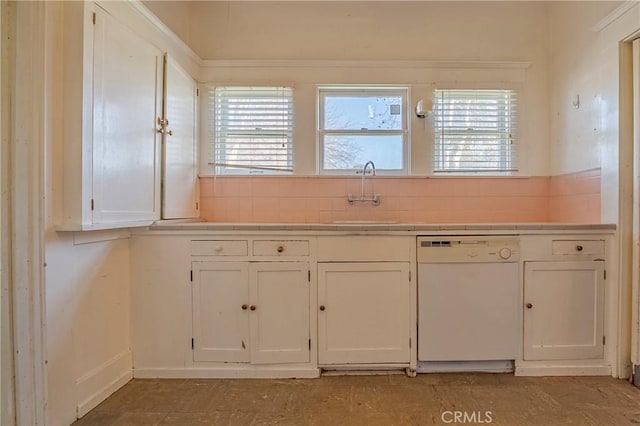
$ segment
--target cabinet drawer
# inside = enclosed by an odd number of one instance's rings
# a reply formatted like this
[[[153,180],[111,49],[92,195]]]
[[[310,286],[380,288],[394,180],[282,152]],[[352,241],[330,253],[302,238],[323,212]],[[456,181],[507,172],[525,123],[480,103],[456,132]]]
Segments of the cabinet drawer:
[[[265,240],[263,241],[253,241],[253,254],[256,256],[309,256],[309,241],[301,240]]]
[[[191,254],[197,256],[244,256],[248,255],[248,245],[247,241],[210,240],[207,241],[203,240],[195,240],[191,242]]]
[[[552,255],[587,256],[604,256],[605,251],[604,240],[552,240]]]

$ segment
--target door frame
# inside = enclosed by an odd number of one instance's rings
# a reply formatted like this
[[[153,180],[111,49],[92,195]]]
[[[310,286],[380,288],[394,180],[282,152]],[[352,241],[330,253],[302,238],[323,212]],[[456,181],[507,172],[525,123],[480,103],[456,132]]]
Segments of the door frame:
[[[15,409],[12,421],[16,424],[42,425],[46,423],[45,311],[44,296],[44,146],[49,133],[47,104],[51,99],[46,70],[51,53],[47,53],[51,43],[48,15],[52,9],[44,2],[3,2],[2,13],[6,34],[11,35],[12,43],[4,45],[3,66],[2,129],[6,138],[2,159],[3,187],[8,193],[2,197],[2,234],[11,238],[3,238],[3,288],[8,288],[8,307],[11,322],[9,335],[12,346]]]
[[[620,46],[621,64],[621,96],[626,93],[625,99],[620,99],[621,105],[620,112],[621,130],[629,133],[626,137],[633,152],[633,166],[631,187],[632,191],[632,201],[630,206],[621,206],[631,217],[632,240],[631,257],[627,264],[622,265],[631,267],[631,302],[630,313],[631,317],[630,356],[634,384],[640,387],[640,260],[640,123],[640,29],[622,42]],[[621,134],[621,146],[624,141]]]

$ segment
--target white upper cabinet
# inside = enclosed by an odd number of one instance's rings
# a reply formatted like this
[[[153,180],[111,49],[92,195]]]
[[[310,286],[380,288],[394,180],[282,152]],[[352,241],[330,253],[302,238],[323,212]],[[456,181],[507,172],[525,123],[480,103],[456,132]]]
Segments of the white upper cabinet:
[[[99,8],[95,8],[93,67],[93,223],[112,223],[151,220],[159,219],[160,197],[160,135],[156,131],[156,117],[160,116],[162,95],[162,52]]]
[[[185,218],[199,217],[198,193],[196,119],[197,103],[197,84],[170,56],[165,55],[165,77],[164,116],[166,120],[166,129],[164,133],[163,154],[163,190],[162,219]]]
[[[196,86],[192,78],[170,59],[166,70],[166,96],[163,91],[164,79],[162,42],[152,36],[144,17],[131,8],[119,3],[104,3],[105,8],[89,2],[66,2],[62,65],[64,126],[63,152],[64,164],[62,187],[63,197],[63,217],[58,230],[88,230],[146,225],[161,218],[161,206],[167,218],[197,217],[196,132]],[[166,187],[162,195],[161,187],[163,165],[165,169]],[[160,120],[168,117],[171,125],[163,127]],[[163,151],[163,134],[166,130],[167,135]],[[163,111],[163,95],[167,99]]]

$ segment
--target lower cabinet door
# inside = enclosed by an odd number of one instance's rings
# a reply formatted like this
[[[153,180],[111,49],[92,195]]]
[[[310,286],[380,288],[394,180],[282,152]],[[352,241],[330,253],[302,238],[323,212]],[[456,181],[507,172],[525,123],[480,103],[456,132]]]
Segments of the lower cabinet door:
[[[524,291],[524,360],[598,359],[604,356],[604,261],[569,261],[567,262],[525,262]]]
[[[251,363],[260,364],[285,363],[305,363],[310,361],[309,326],[309,289],[308,262],[259,262],[250,264],[250,305]]]
[[[406,363],[410,362],[410,311],[411,303],[410,290],[409,263],[402,262],[374,263],[358,262],[360,263],[318,263],[318,360],[320,365],[353,364],[373,364]]]
[[[249,268],[247,262],[193,262],[192,267],[193,277],[192,288],[194,361],[243,362],[250,362],[249,341]]]

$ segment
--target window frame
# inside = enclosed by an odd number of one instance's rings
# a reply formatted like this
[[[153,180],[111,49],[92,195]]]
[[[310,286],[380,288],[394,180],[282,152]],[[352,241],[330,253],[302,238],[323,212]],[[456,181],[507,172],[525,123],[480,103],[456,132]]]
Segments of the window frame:
[[[317,175],[350,176],[361,173],[361,169],[324,169],[325,156],[324,135],[344,135],[348,136],[367,135],[400,135],[402,139],[402,169],[376,169],[376,173],[382,175],[396,175],[405,176],[410,174],[410,159],[409,155],[410,149],[410,121],[409,110],[411,89],[410,85],[318,85],[316,89],[316,131]],[[401,130],[349,129],[342,130],[330,129],[324,129],[325,99],[327,95],[360,97],[389,96],[397,96],[401,98],[402,126]]]
[[[206,137],[208,148],[207,163],[214,176],[287,176],[293,175],[295,166],[293,153],[294,149],[295,119],[294,90],[293,85],[274,84],[207,84],[205,87],[208,92],[208,96],[213,101],[205,100],[206,107],[203,110],[206,119],[207,127]],[[287,167],[280,170],[276,169],[264,168],[260,166],[250,167],[236,167],[222,165],[227,162],[220,162],[218,158],[219,150],[218,136],[219,138],[218,124],[216,119],[218,112],[218,101],[216,90],[225,88],[232,89],[268,89],[288,91],[289,105],[288,103],[289,117],[291,125],[288,132],[287,161]],[[209,108],[212,104],[213,108]],[[212,114],[213,118],[209,118]]]
[[[502,176],[506,177],[510,177],[522,175],[522,167],[520,159],[524,147],[522,135],[521,121],[523,116],[524,103],[522,97],[522,88],[518,85],[491,84],[485,85],[469,84],[451,85],[437,85],[434,89],[432,94],[433,103],[432,126],[433,130],[430,151],[430,175],[434,177],[498,177]],[[512,167],[502,170],[458,170],[454,169],[442,170],[436,169],[436,165],[438,138],[436,130],[436,122],[438,118],[436,114],[436,91],[493,91],[511,91],[515,96],[515,112],[511,112],[515,126],[511,128],[510,134],[514,135],[511,139],[516,141],[513,144],[514,148],[509,151],[511,155],[510,160]]]

